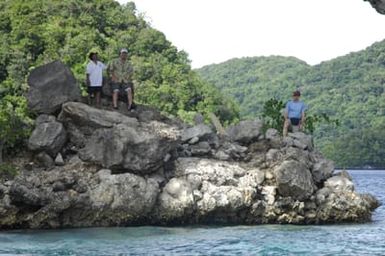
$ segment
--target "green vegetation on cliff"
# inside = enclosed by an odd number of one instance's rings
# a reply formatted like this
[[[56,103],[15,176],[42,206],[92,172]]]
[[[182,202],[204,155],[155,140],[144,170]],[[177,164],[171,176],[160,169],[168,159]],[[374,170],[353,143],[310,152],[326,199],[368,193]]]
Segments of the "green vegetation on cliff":
[[[88,53],[95,48],[99,51],[102,61],[106,62],[115,57],[121,47],[128,48],[135,71],[134,77],[136,86],[136,99],[137,103],[153,105],[161,110],[188,120],[197,112],[206,115],[211,112],[217,114],[222,121],[230,123],[238,118],[238,110],[233,101],[223,96],[218,89],[205,82],[191,69],[187,54],[179,50],[168,41],[163,33],[152,28],[136,10],[134,3],[129,3],[123,6],[112,0],[29,0],[2,0],[0,4],[0,97],[17,97],[17,104],[4,106],[0,111],[8,111],[6,115],[0,115],[0,124],[11,122],[5,118],[11,116],[11,112],[17,110],[22,120],[27,116],[26,110],[22,111],[18,109],[25,100],[23,95],[27,89],[26,78],[32,68],[58,59],[70,66],[79,82],[83,83]],[[9,134],[4,133],[0,138],[7,138]]]
[[[313,66],[309,66],[304,62],[292,57],[281,57],[277,56],[234,59],[220,64],[206,66],[196,71],[207,81],[215,84],[224,93],[233,97],[240,105],[241,115],[244,119],[262,115],[263,104],[270,98],[286,101],[290,99],[291,92],[296,88],[300,88],[303,94],[302,98],[309,106],[309,112],[313,114],[325,114],[332,118],[340,121],[340,126],[329,125],[325,124],[318,127],[315,132],[317,146],[329,158],[335,160],[338,167],[385,167],[385,41],[373,44],[373,45],[362,51],[350,54]]]

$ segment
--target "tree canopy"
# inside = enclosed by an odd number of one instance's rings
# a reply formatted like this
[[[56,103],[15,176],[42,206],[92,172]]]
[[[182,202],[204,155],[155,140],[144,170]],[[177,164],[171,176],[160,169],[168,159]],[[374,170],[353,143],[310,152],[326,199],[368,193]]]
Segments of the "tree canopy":
[[[309,113],[319,115],[325,114],[333,120],[339,120],[340,126],[321,124],[315,131],[316,144],[327,157],[334,160],[339,167],[385,167],[385,40],[374,44],[364,50],[346,55],[314,66],[309,66],[304,62],[295,58],[275,56],[267,57],[254,57],[235,59],[219,64],[206,66],[197,70],[204,79],[215,84],[224,93],[232,96],[240,105],[241,117],[250,118],[262,115],[264,103],[272,97],[285,102],[290,99],[292,90],[299,88],[302,92],[302,98],[309,106]]]
[[[15,103],[1,109],[0,111],[13,111],[25,105],[21,104],[25,100],[23,96],[27,89],[26,79],[30,71],[35,67],[59,59],[70,67],[81,85],[84,80],[88,53],[97,50],[102,61],[107,62],[113,58],[117,57],[120,48],[127,48],[135,71],[134,76],[134,82],[136,86],[136,103],[152,105],[160,110],[190,121],[197,111],[207,116],[212,111],[225,123],[230,123],[238,119],[238,112],[237,105],[231,100],[223,96],[220,90],[204,81],[191,69],[188,57],[184,51],[180,51],[168,41],[163,33],[151,27],[137,11],[133,2],[122,5],[112,0],[2,0],[0,4],[0,97],[12,96]],[[24,107],[24,114],[20,109],[16,110],[22,120],[29,115]],[[3,138],[7,136],[4,131]]]

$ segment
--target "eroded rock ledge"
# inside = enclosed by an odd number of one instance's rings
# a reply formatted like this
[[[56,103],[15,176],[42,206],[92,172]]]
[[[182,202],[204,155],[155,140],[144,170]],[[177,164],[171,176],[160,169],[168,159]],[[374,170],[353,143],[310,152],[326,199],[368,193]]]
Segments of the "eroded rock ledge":
[[[209,125],[201,124],[191,127],[165,117],[147,107],[139,106],[135,113],[124,113],[95,108],[79,102],[67,102],[62,105],[60,114],[55,117],[56,108],[48,107],[52,112],[40,115],[36,120],[36,127],[29,141],[29,148],[33,155],[29,162],[16,178],[0,184],[0,229],[23,228],[43,228],[115,226],[150,224],[164,225],[205,223],[236,224],[283,223],[312,224],[370,221],[372,212],[380,204],[372,195],[356,193],[351,178],[347,172],[334,173],[334,165],[314,149],[311,137],[302,133],[294,133],[285,138],[280,137],[276,130],[270,129],[263,133],[260,120],[246,121],[227,129],[228,136],[218,136]]]

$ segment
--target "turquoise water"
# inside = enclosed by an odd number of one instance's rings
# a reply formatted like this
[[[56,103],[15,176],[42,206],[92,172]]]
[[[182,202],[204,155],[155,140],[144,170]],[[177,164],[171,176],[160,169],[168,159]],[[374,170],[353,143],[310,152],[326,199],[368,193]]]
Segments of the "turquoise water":
[[[214,227],[201,226],[178,228],[152,227],[111,228],[71,229],[56,231],[27,231],[23,230],[4,232],[0,232],[0,255],[156,255],[385,255],[385,207],[381,206],[376,211],[373,217],[373,222],[366,224],[309,226],[276,225]],[[385,171],[350,171],[359,192],[368,192],[373,194],[383,203],[385,199]]]

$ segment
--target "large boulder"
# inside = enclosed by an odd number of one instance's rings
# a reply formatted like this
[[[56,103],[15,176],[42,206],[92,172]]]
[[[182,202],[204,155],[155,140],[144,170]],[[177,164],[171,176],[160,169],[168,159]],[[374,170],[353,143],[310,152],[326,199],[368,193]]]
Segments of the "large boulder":
[[[311,155],[312,159],[312,161],[314,164],[311,170],[313,177],[313,178],[316,183],[320,183],[331,177],[335,169],[333,161],[328,160],[323,158],[322,155],[317,152],[313,152]]]
[[[354,190],[354,185],[352,181],[348,178],[343,176],[334,176],[326,180],[324,186],[327,187],[334,189],[332,190],[344,191],[348,191],[353,192]]]
[[[83,103],[75,102],[69,102],[64,104],[63,104],[61,112],[59,116],[59,120],[65,124],[73,123],[75,125],[84,133],[88,134],[92,133],[95,129],[102,128],[111,128],[115,125],[120,124],[125,124],[131,127],[137,127],[139,124],[136,118],[129,117],[118,112],[114,111],[110,111],[98,109],[92,107]]]
[[[181,137],[182,142],[185,142],[195,138],[200,139],[202,139],[212,134],[213,132],[209,126],[203,124],[199,124],[199,125],[189,128],[186,129],[182,132]]]
[[[135,223],[147,219],[152,212],[159,192],[159,187],[157,182],[153,179],[146,179],[140,176],[128,173],[113,175],[110,170],[105,169],[100,171],[96,174],[99,181],[100,181],[98,185],[90,188],[90,203],[92,208],[96,210],[92,215],[105,225],[112,225],[109,223]]]
[[[175,174],[177,178],[172,179],[166,185],[161,195],[160,214],[163,222],[172,223],[176,218],[180,222],[194,222],[198,221],[216,223],[235,223],[240,221],[242,215],[249,211],[248,208],[252,206],[253,199],[258,192],[257,188],[264,180],[264,172],[258,169],[245,169],[235,163],[230,163],[211,159],[191,158],[179,158],[175,164]],[[194,209],[194,218],[189,217]]]
[[[295,133],[289,133],[288,136],[285,137],[283,141],[284,145],[289,146],[296,147],[305,150],[312,151],[314,147],[313,148],[313,143],[312,136],[301,132],[297,132]]]
[[[257,140],[262,133],[262,129],[263,123],[261,120],[244,120],[246,121],[242,121],[236,125],[232,125],[227,128],[226,132],[232,140],[243,144],[249,144]]]
[[[71,101],[76,101],[80,100],[81,96],[80,90],[70,69],[61,62],[59,61],[54,61],[54,62],[41,66],[31,71],[31,73],[28,78],[29,91],[27,96],[29,109],[39,113],[52,114],[59,111],[63,103]]]
[[[274,171],[276,179],[277,186],[279,194],[285,197],[291,197],[295,199],[301,200],[305,200],[309,198],[313,194],[314,190],[314,186],[312,176],[307,166],[300,162],[293,160],[289,160],[281,163]]]
[[[38,152],[44,151],[44,152],[48,153],[51,157],[55,158],[57,154],[63,147],[67,139],[66,132],[62,124],[62,123],[56,121],[54,116],[43,115],[37,119],[37,125],[31,135],[28,142],[28,148],[33,151]]]
[[[179,178],[172,178],[166,185],[160,195],[159,200],[159,217],[162,221],[166,221],[172,219],[178,220],[179,219],[185,219],[189,217],[193,212],[195,203],[194,198],[192,187],[190,183],[183,179]]]
[[[175,141],[161,136],[154,131],[142,129],[135,129],[135,127],[130,127],[123,124],[119,124],[109,129],[99,129],[94,132],[91,138],[87,141],[86,145],[80,152],[80,158],[84,161],[96,163],[101,165],[106,168],[126,172],[126,171],[144,174],[154,172],[162,166],[164,157],[176,146]]]
[[[78,145],[84,146],[79,150],[79,156],[83,161],[92,162],[115,171],[140,173],[144,174],[154,172],[161,166],[166,155],[175,148],[177,143],[180,132],[177,127],[156,121],[146,122],[140,122],[135,118],[129,117],[118,112],[96,109],[82,103],[70,102],[63,105],[59,118],[65,125],[68,129],[70,141],[79,142]]]

